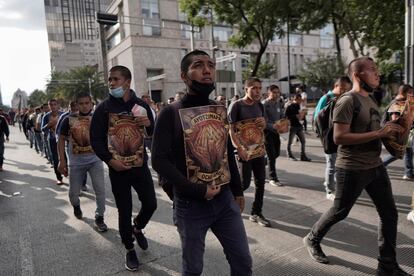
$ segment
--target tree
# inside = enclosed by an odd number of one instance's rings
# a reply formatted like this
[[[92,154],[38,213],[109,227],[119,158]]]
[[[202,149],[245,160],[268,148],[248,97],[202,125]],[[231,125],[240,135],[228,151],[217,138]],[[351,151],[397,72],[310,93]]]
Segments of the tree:
[[[95,102],[104,98],[107,94],[107,89],[103,80],[103,73],[97,71],[97,67],[91,66],[85,66],[72,69],[68,72],[54,72],[51,74],[51,78],[47,84],[46,94],[48,99],[53,98],[62,98],[66,103],[72,100],[80,93],[90,93]]]
[[[305,63],[305,69],[303,69],[299,72],[298,77],[303,83],[321,88],[322,90],[327,91],[331,89],[336,78],[344,75],[344,67],[338,66],[337,59],[335,56],[330,56],[318,55],[318,57],[316,60],[312,60],[308,59]]]
[[[268,79],[277,74],[277,68],[276,64],[267,62],[260,64],[260,65],[257,71],[256,76],[256,77],[266,79]],[[247,79],[250,75],[251,77],[251,73],[253,70],[253,64],[251,63],[250,62],[246,70],[243,71],[243,79]]]
[[[47,96],[45,92],[41,90],[37,89],[36,89],[29,95],[28,100],[28,104],[32,107],[40,106],[41,105],[47,102]]]
[[[286,32],[286,23],[291,31],[296,30],[305,14],[312,10],[313,6],[303,4],[307,1],[293,0],[263,0],[259,1],[255,0],[180,0],[180,9],[187,14],[190,21],[200,17],[199,14],[205,12],[210,8],[214,10],[214,13],[218,21],[237,27],[237,32],[229,39],[229,43],[240,48],[246,47],[253,42],[257,42],[260,47],[253,64],[250,76],[256,76],[258,72],[262,57],[270,41],[275,37],[283,37]],[[315,27],[310,20],[308,25],[303,24],[303,29],[310,30]],[[203,26],[207,21],[197,21]]]

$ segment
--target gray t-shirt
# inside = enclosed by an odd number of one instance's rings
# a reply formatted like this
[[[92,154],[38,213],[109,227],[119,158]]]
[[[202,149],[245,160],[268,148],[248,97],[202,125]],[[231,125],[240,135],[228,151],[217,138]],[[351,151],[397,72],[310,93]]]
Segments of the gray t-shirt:
[[[338,123],[351,124],[351,132],[356,133],[364,133],[380,129],[380,123],[381,119],[377,105],[371,97],[365,97],[357,93],[351,91],[339,98],[335,106],[333,114],[333,122]],[[382,162],[380,158],[381,150],[381,139],[376,139],[366,143],[353,145],[339,145],[338,149],[338,153],[336,161],[336,167],[345,169],[356,170],[366,170],[380,166]],[[359,101],[360,105],[360,110],[357,117],[353,119],[355,103],[355,101]],[[353,96],[349,93],[354,93],[354,96]]]
[[[229,123],[231,124],[239,121],[256,118],[260,117],[264,117],[264,112],[263,105],[259,102],[255,103],[252,105],[246,104],[243,99],[239,99],[231,104],[229,107],[228,115]]]

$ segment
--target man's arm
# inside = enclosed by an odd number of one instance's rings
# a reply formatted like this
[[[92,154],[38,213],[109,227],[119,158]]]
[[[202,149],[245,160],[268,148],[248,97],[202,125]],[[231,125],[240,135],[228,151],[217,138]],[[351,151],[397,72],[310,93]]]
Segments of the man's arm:
[[[90,139],[91,145],[96,155],[104,162],[108,164],[111,159],[112,159],[112,155],[109,151],[108,146],[108,113],[104,109],[103,104],[106,102],[102,102],[102,103],[98,105],[93,115],[91,120],[90,131]]]
[[[62,135],[59,135],[58,144],[57,142],[58,152],[59,163],[58,166],[58,171],[60,172],[66,177],[68,176],[68,172],[66,160],[65,155],[65,144],[66,136]]]

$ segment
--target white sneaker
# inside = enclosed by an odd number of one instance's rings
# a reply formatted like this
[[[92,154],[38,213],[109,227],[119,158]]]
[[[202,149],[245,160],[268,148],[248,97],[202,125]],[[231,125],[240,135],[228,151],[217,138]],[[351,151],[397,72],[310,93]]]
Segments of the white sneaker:
[[[413,180],[413,177],[411,176],[405,175],[401,178],[404,180]]]
[[[326,196],[327,199],[331,201],[334,201],[335,197],[336,196],[332,193],[327,193]]]
[[[277,180],[271,180],[270,179],[269,184],[276,187],[280,187],[284,185],[283,184]]]
[[[412,222],[413,224],[414,222],[414,210],[412,210],[412,211],[408,213],[407,218],[407,220]]]

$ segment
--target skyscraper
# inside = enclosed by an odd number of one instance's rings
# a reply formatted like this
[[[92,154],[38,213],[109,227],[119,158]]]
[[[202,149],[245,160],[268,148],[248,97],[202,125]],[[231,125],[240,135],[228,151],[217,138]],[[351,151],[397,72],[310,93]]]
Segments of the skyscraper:
[[[97,32],[95,22],[95,11],[104,11],[112,0],[44,0],[49,46],[52,71],[67,71],[73,68],[88,65],[97,65],[102,66],[99,40],[97,38]]]

